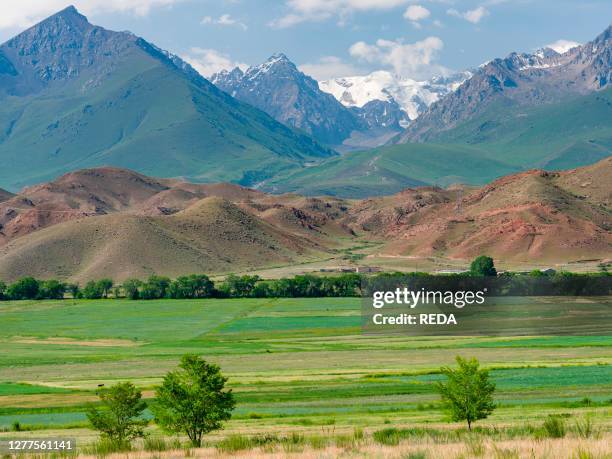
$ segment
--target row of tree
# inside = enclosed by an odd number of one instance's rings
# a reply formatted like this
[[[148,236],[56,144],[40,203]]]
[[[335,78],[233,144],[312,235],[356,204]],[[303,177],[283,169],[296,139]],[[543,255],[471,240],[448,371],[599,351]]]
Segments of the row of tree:
[[[465,291],[486,289],[490,296],[577,295],[612,295],[612,278],[608,272],[584,274],[536,270],[522,274],[507,272],[498,275],[491,257],[479,256],[472,262],[470,271],[456,274],[402,273],[381,273],[374,275],[363,275],[356,273],[345,273],[335,276],[320,276],[309,274],[267,281],[255,275],[229,275],[221,282],[216,283],[205,274],[192,274],[172,279],[168,277],[153,275],[146,280],[129,279],[116,286],[111,278],[87,282],[82,288],[77,284],[61,282],[57,280],[38,280],[31,277],[22,278],[9,286],[0,281],[0,300],[63,299],[67,293],[73,298],[98,299],[110,297],[147,300],[167,298],[178,299],[223,298],[346,297],[367,295],[373,291],[392,290],[398,287],[407,287],[413,290],[425,289],[446,291],[461,290]]]
[[[110,278],[87,282],[82,288],[77,284],[65,283],[55,280],[38,280],[31,277],[23,278],[8,286],[0,281],[0,300],[26,300],[63,299],[67,293],[73,298],[96,299],[115,297],[136,300],[163,299],[238,298],[253,297],[257,298],[278,297],[343,297],[359,295],[362,278],[359,274],[350,273],[332,277],[326,277],[311,275],[303,275],[275,280],[264,280],[255,275],[247,275],[239,276],[230,274],[221,282],[217,284],[206,275],[196,274],[181,276],[173,280],[167,277],[154,275],[145,280],[129,279],[117,286]]]

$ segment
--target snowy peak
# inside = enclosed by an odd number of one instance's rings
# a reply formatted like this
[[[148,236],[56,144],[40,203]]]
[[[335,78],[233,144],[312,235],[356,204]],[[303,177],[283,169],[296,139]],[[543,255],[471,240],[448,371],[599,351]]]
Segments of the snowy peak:
[[[350,107],[363,107],[368,103],[376,100],[396,103],[407,114],[408,120],[414,120],[426,108],[441,97],[453,91],[464,81],[471,76],[471,72],[464,72],[448,77],[437,77],[427,81],[416,81],[412,79],[397,76],[387,71],[377,71],[365,76],[360,76],[340,78],[320,82],[319,86],[322,90],[331,94],[344,105]]]

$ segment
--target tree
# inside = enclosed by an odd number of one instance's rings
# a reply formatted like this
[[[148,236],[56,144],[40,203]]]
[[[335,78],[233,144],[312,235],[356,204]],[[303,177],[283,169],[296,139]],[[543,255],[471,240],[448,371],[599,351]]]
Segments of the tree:
[[[139,279],[128,279],[123,282],[123,288],[126,298],[133,300],[137,300],[140,296],[139,288],[141,287],[142,283]]]
[[[493,258],[488,256],[482,255],[473,260],[470,266],[470,273],[474,275],[485,276],[496,276],[497,274],[496,267],[495,269]]]
[[[181,360],[178,370],[167,373],[161,386],[157,387],[155,402],[152,407],[156,422],[167,431],[174,433],[185,433],[189,438],[192,444],[197,447],[201,446],[202,436],[207,433],[222,428],[222,422],[230,419],[235,403],[231,390],[224,390],[227,378],[222,375],[219,366],[208,363],[196,355],[185,355]]]
[[[2,281],[0,281],[0,300],[1,300],[5,299],[5,295],[7,287],[5,283]]]
[[[40,283],[38,297],[42,299],[63,299],[66,289],[66,285],[56,280],[48,280]]]
[[[147,421],[141,418],[147,405],[142,399],[142,393],[130,382],[117,383],[111,387],[97,391],[103,408],[99,409],[92,405],[88,406],[87,416],[94,429],[100,431],[102,435],[112,441],[119,443],[125,443],[137,437],[142,437]]]
[[[98,281],[97,280],[96,286],[100,291],[102,295],[105,299],[108,298],[108,294],[109,294],[113,286],[113,282],[112,279],[105,278]]]
[[[249,275],[238,276],[234,274],[229,274],[225,279],[224,283],[221,285],[220,290],[225,296],[234,297],[250,297],[256,284],[261,279],[256,275],[251,276]]]
[[[493,394],[495,390],[495,385],[489,381],[489,374],[487,370],[479,369],[479,362],[474,358],[469,360],[456,356],[458,366],[457,370],[446,367],[441,368],[441,373],[447,377],[447,383],[437,383],[436,387],[442,398],[449,408],[453,421],[467,421],[469,431],[473,422],[480,419],[485,419],[494,409]]]
[[[40,287],[40,283],[35,279],[31,277],[25,277],[10,285],[7,290],[7,296],[14,300],[18,300],[35,299],[38,295]]]
[[[209,298],[213,296],[214,290],[214,283],[205,275],[192,274],[192,275],[179,277],[169,286],[169,296],[172,298],[182,299],[189,298]]]
[[[80,298],[81,296],[80,288],[78,284],[74,283],[70,284],[66,284],[66,291],[70,292],[70,293],[74,299]]]
[[[168,277],[154,275],[150,276],[146,283],[142,286],[141,290],[140,295],[142,299],[154,299],[165,298],[167,294],[171,281]]]
[[[103,291],[101,287],[97,282],[93,281],[89,281],[82,290],[82,294],[84,298],[89,299],[100,299],[103,295]]]

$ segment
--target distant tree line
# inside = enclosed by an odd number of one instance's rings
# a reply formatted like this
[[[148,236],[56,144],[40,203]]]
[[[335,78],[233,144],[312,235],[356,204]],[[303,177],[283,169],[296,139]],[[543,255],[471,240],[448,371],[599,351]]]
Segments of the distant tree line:
[[[68,292],[72,298],[99,299],[112,297],[139,300],[164,299],[243,298],[340,297],[368,296],[375,291],[387,291],[405,287],[415,290],[423,289],[441,291],[472,291],[485,289],[492,296],[612,295],[612,278],[606,269],[596,273],[581,274],[550,270],[545,271],[535,270],[528,273],[497,272],[492,257],[481,255],[472,261],[469,272],[451,274],[433,274],[421,272],[404,273],[400,272],[385,272],[374,275],[364,275],[356,273],[346,273],[336,276],[321,276],[306,274],[274,280],[265,280],[256,275],[238,275],[230,274],[218,285],[205,274],[193,274],[179,277],[173,280],[164,276],[152,275],[147,280],[127,279],[120,285],[115,285],[112,279],[106,278],[88,282],[81,288],[78,284],[61,282],[57,280],[38,280],[32,277],[25,277],[8,286],[0,280],[0,300],[24,300],[63,299]]]
[[[35,300],[72,298],[79,299],[125,298],[133,300],[226,298],[287,298],[310,297],[355,297],[365,295],[377,290],[393,290],[398,287],[407,287],[413,290],[425,289],[447,291],[487,289],[488,295],[493,296],[603,295],[612,295],[612,277],[607,272],[582,274],[563,272],[548,274],[537,270],[529,273],[505,273],[492,276],[480,276],[470,272],[457,274],[401,273],[379,273],[375,275],[365,275],[354,273],[346,273],[336,276],[322,276],[307,274],[272,280],[263,279],[255,275],[228,275],[223,281],[215,282],[203,274],[194,274],[171,279],[167,277],[154,275],[145,280],[129,279],[117,285],[110,278],[87,282],[82,287],[74,283],[66,283],[56,280],[39,280],[28,276],[8,285],[0,280],[0,300]]]
[[[237,298],[300,297],[342,297],[359,296],[362,278],[358,273],[348,273],[337,276],[324,277],[309,274],[275,280],[264,280],[255,275],[229,275],[221,282],[216,283],[205,274],[194,274],[171,279],[167,277],[154,275],[145,280],[135,279],[128,279],[118,286],[110,279],[102,279],[88,282],[82,287],[74,283],[65,283],[55,280],[38,280],[32,277],[25,277],[10,285],[0,282],[0,300],[28,300],[63,299],[66,295],[78,299],[126,298],[131,300],[172,299]]]

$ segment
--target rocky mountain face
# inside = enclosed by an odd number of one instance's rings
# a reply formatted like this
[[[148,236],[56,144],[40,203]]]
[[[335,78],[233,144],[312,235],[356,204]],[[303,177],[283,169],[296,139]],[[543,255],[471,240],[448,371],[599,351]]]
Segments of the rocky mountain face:
[[[467,71],[446,77],[435,77],[427,81],[418,81],[408,78],[402,78],[387,71],[377,71],[365,76],[361,76],[338,78],[319,82],[319,86],[322,90],[331,94],[340,102],[347,107],[367,109],[366,105],[375,101],[389,102],[389,107],[394,112],[394,107],[398,107],[402,112],[395,114],[394,119],[398,125],[405,127],[435,101],[453,91],[464,81],[472,75]]]
[[[110,164],[126,167],[159,176],[186,176],[198,181],[229,181],[252,183],[279,170],[303,165],[335,154],[306,135],[288,128],[261,111],[230,97],[201,76],[181,59],[128,32],[114,32],[93,25],[73,7],[69,7],[25,31],[0,46],[0,187],[15,189],[55,177],[68,170]]]
[[[550,49],[540,50],[533,54],[513,53],[503,59],[497,58],[481,66],[476,73],[456,90],[435,103],[412,124],[405,131],[397,140],[401,142],[434,140],[441,133],[454,128],[465,122],[483,114],[494,104],[509,106],[532,107],[557,102],[573,95],[583,95],[609,87],[612,74],[612,25],[594,40],[584,45],[573,48],[562,54]]]
[[[244,73],[238,68],[231,71],[223,71],[212,76],[211,81],[221,89],[240,100],[261,109],[285,125],[303,130],[321,142],[333,145],[339,144],[356,130],[360,130],[362,126],[358,118],[340,104],[330,95],[321,91],[316,81],[299,71],[295,65],[283,54],[279,53],[272,56],[263,64],[251,67]]]

